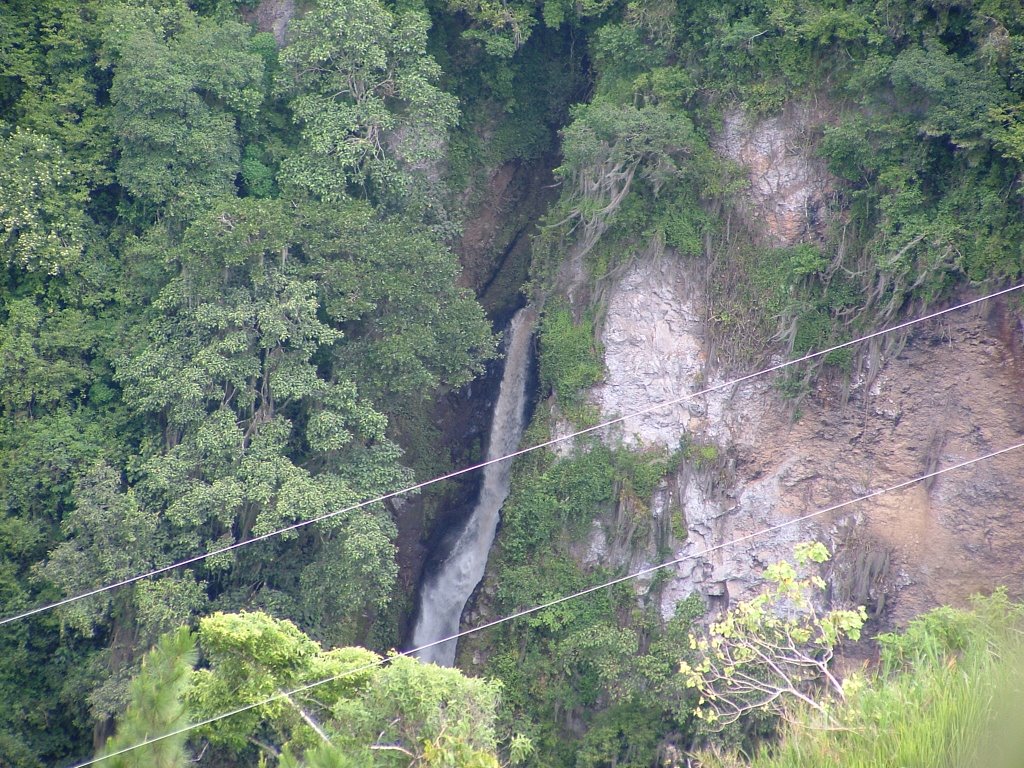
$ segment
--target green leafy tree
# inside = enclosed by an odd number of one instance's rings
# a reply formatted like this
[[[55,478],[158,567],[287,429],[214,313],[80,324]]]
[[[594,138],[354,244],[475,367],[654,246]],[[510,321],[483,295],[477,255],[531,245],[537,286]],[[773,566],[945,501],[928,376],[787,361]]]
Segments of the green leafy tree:
[[[890,76],[899,96],[907,103],[924,106],[924,119],[918,124],[918,131],[924,135],[948,137],[958,148],[966,150],[985,145],[995,131],[991,112],[995,107],[1010,102],[1009,95],[996,73],[970,66],[968,62],[946,52],[938,44],[924,48],[911,48],[901,53],[893,63]]]
[[[167,563],[166,531],[161,529],[158,514],[140,504],[132,487],[125,490],[119,473],[101,461],[78,479],[71,497],[75,507],[63,515],[62,528],[65,538],[34,571],[67,595],[76,595],[102,584],[112,583]],[[100,724],[121,711],[130,694],[126,687],[141,652],[159,637],[206,607],[205,585],[188,575],[165,577],[157,581],[141,583],[72,603],[60,611],[61,624],[83,638],[106,637],[108,646],[92,656],[92,665],[99,679],[91,691],[77,693],[86,697],[95,720]]]
[[[738,604],[709,626],[706,638],[691,635],[691,648],[703,657],[693,665],[683,660],[680,671],[689,686],[701,695],[694,713],[715,727],[727,725],[751,713],[767,712],[779,714],[795,700],[827,717],[827,704],[815,689],[821,685],[840,701],[846,696],[842,684],[832,673],[830,667],[836,645],[845,638],[856,640],[867,617],[864,608],[821,611],[815,605],[811,592],[823,590],[825,585],[820,576],[801,577],[795,567],[784,561],[767,567],[765,577],[771,586],[756,598]],[[816,542],[796,546],[795,555],[799,567],[828,560],[827,548]]]
[[[292,95],[291,108],[302,129],[301,149],[285,161],[282,171],[286,180],[328,201],[338,202],[351,193],[380,198],[402,193],[407,184],[399,166],[406,168],[442,158],[448,129],[458,120],[457,100],[436,86],[441,68],[426,52],[429,17],[422,11],[401,8],[393,11],[377,0],[325,0],[292,25],[290,44],[281,52],[283,91]]]
[[[74,311],[48,312],[31,298],[11,300],[7,305],[7,321],[0,329],[0,406],[9,419],[40,417],[78,394],[85,392],[94,379],[92,372],[82,363],[81,356],[88,343],[84,344],[82,335],[74,336],[89,319]]]
[[[164,634],[143,660],[140,671],[130,685],[129,704],[120,719],[116,735],[107,741],[99,756],[112,755],[103,761],[103,765],[115,768],[183,768],[191,763],[185,752],[186,733],[170,736],[121,754],[113,754],[145,741],[186,727],[190,720],[183,698],[190,681],[196,659],[194,635],[185,627]]]
[[[398,463],[399,450],[385,435],[387,420],[360,397],[348,379],[323,374],[321,358],[343,334],[325,322],[309,257],[296,243],[287,206],[282,201],[250,199],[227,202],[195,220],[176,249],[180,272],[160,291],[142,343],[117,366],[127,403],[141,411],[159,415],[164,430],[140,468],[139,492],[151,508],[163,510],[174,553],[234,542],[345,507],[399,485],[407,476]],[[350,616],[358,617],[360,605],[380,605],[390,593],[394,578],[393,525],[380,507],[363,509],[321,527],[317,542],[333,542],[332,553],[343,555],[362,588],[347,593],[362,598],[348,608]],[[248,554],[247,567],[236,571],[237,586],[292,573],[273,569],[273,558]],[[207,567],[217,574],[235,560],[214,558]],[[295,534],[275,542],[284,547]]]
[[[100,463],[79,479],[74,490],[75,509],[64,516],[62,527],[67,540],[52,551],[42,573],[69,594],[74,594],[96,585],[122,579],[154,566],[154,558],[160,554],[156,516],[142,509],[132,491],[124,491],[119,475],[111,466]],[[120,602],[123,611],[127,596],[125,592],[108,594],[92,600],[75,603],[64,612],[67,621],[83,633],[91,634],[112,609],[115,600]]]
[[[566,214],[556,226],[569,228],[583,252],[590,251],[604,233],[634,185],[634,178],[640,177],[656,197],[663,186],[681,175],[684,157],[693,153],[696,144],[693,125],[687,116],[657,104],[638,106],[600,101],[574,109],[572,122],[563,132],[564,160],[556,172],[567,184],[568,194],[563,195],[561,204]]]
[[[118,182],[140,202],[160,207],[176,201],[184,211],[200,209],[209,198],[233,194],[235,180],[240,171],[240,154],[237,124],[241,116],[254,117],[262,101],[263,58],[248,49],[249,29],[240,23],[199,17],[182,4],[172,3],[160,8],[131,5],[112,6],[106,10],[106,55],[115,72],[109,92],[119,156],[116,168]]]
[[[47,137],[61,150],[61,166],[69,171],[80,194],[109,182],[113,149],[107,113],[102,102],[105,78],[94,65],[102,37],[102,26],[97,20],[102,3],[90,0],[70,4],[55,0],[16,0],[6,4],[0,21],[0,73],[0,110],[5,121]]]
[[[973,765],[1006,768],[1020,765],[1024,752],[1024,738],[1018,725],[1023,712],[1019,692],[1024,682],[1021,650],[1022,606],[1011,602],[1001,588],[988,597],[974,596],[968,610],[940,607],[914,618],[903,632],[879,635],[880,657],[878,668],[864,673],[853,672],[845,679],[846,701],[832,710],[832,727],[825,727],[817,712],[797,705],[791,708],[780,737],[746,757],[697,754],[702,765],[719,767],[745,765],[755,768],[817,768],[821,766],[879,766],[883,768]]]
[[[85,238],[85,219],[81,207],[87,192],[74,183],[71,165],[65,161],[60,146],[47,137],[28,129],[18,128],[11,136],[0,138],[0,252],[6,265],[56,274],[78,259],[82,252]]]
[[[129,407],[158,417],[160,428],[144,451],[136,488],[147,509],[161,510],[167,549],[174,556],[223,545],[347,507],[408,482],[397,446],[387,437],[388,419],[365,398],[367,392],[385,405],[394,398],[422,398],[440,385],[460,385],[476,374],[495,343],[479,306],[458,284],[455,258],[421,227],[378,218],[367,204],[349,200],[344,209],[310,200],[298,205],[283,199],[237,198],[223,201],[191,222],[177,244],[164,238],[174,272],[158,294],[130,352],[117,363],[117,375]],[[284,569],[270,555],[245,552],[229,577],[235,557],[213,557],[204,568],[231,604],[256,590],[288,616],[304,616],[319,637],[345,643],[390,600],[397,572],[394,555],[395,526],[380,505],[339,515],[300,535],[300,556]],[[267,544],[284,553],[296,533]]]
[[[467,678],[457,670],[425,665],[407,657],[395,657],[382,664],[379,656],[360,648],[339,648],[326,651],[291,624],[260,613],[216,614],[200,620],[199,641],[207,667],[194,673],[186,698],[194,717],[204,717],[275,696],[276,700],[203,728],[202,736],[241,755],[254,748],[264,753],[282,751],[281,765],[450,766],[496,767],[495,711],[499,689],[495,683]],[[338,679],[295,693],[287,692],[332,677]]]
[[[488,55],[501,59],[511,59],[528,41],[540,22],[550,29],[559,29],[570,24],[579,25],[590,17],[597,17],[615,6],[614,0],[580,0],[574,3],[567,0],[519,0],[512,2],[503,2],[499,0],[445,0],[444,7],[449,15],[460,15],[469,20],[468,28],[461,33],[464,39],[481,44]]]
[[[459,267],[456,257],[426,228],[401,217],[380,219],[367,204],[351,201],[341,209],[327,204],[304,205],[300,220],[302,246],[311,261],[311,270],[320,288],[325,312],[346,334],[345,340],[331,348],[337,366],[360,383],[361,390],[385,407],[395,399],[419,401],[439,387],[460,387],[482,372],[482,362],[495,354],[495,340],[483,311],[469,292],[458,285]]]

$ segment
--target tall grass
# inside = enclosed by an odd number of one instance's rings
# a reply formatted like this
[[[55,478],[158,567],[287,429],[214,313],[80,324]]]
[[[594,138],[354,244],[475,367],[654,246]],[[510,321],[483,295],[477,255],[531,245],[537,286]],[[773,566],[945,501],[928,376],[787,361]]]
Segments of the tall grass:
[[[876,677],[851,677],[845,682],[849,691],[846,702],[833,710],[834,722],[826,728],[817,713],[795,710],[778,743],[762,749],[748,765],[755,768],[1021,768],[1024,759],[1024,607],[1012,604],[1001,590],[989,597],[975,599],[972,611],[940,608],[913,621],[903,634],[882,636],[882,665]],[[702,763],[707,766],[740,765],[736,760],[704,755]]]

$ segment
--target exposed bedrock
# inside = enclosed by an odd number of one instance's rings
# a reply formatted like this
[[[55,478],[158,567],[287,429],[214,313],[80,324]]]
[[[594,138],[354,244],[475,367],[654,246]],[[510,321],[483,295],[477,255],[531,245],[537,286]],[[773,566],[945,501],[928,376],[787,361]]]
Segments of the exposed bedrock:
[[[1024,390],[1019,327],[1007,305],[996,301],[914,327],[900,355],[884,364],[868,390],[856,381],[844,405],[839,381],[824,383],[802,403],[797,415],[766,378],[696,398],[625,422],[616,438],[630,445],[677,447],[681,439],[716,446],[717,457],[705,467],[682,472],[654,498],[653,514],[667,515],[672,502],[682,506],[689,538],[673,544],[676,555],[694,552],[1021,441],[1024,434]],[[839,595],[870,602],[899,623],[936,604],[961,601],[970,593],[1004,585],[1021,595],[1024,581],[1024,454],[1021,450],[751,540],[680,565],[663,594],[664,614],[694,589],[709,597],[745,597],[758,586],[764,565],[789,556],[794,542],[817,537],[837,547],[834,588]],[[607,380],[591,394],[606,418],[685,395],[720,382],[708,373],[697,263],[665,258],[634,263],[611,292],[603,334]],[[657,548],[651,541],[645,550],[619,554],[635,567],[652,561]],[[599,559],[610,550],[596,529],[589,559]]]
[[[674,451],[683,440],[708,447],[704,462],[689,461],[656,492],[651,508],[656,534],[641,546],[617,547],[614,521],[601,521],[577,552],[582,560],[639,568],[663,559],[666,548],[674,555],[693,553],[1024,440],[1024,350],[1019,317],[1007,303],[997,300],[913,327],[900,353],[873,371],[870,381],[822,380],[795,412],[767,377],[689,400],[626,421],[608,438],[637,448],[660,446]],[[669,616],[678,602],[696,589],[713,604],[750,596],[760,585],[764,565],[791,556],[793,543],[812,538],[828,541],[835,551],[830,582],[836,601],[865,603],[886,622],[899,624],[938,604],[961,603],[969,594],[1005,584],[1016,597],[1024,594],[1024,456],[1021,450],[697,557],[678,566],[661,593],[663,615]],[[722,383],[707,359],[710,348],[705,308],[706,263],[667,255],[639,256],[608,291],[602,334],[607,376],[589,395],[606,419]],[[810,130],[806,111],[759,123],[728,115],[719,149],[747,165],[752,179],[746,202],[751,220],[780,245],[815,237],[816,213],[830,182],[796,139]],[[681,512],[685,519],[686,539],[668,518]]]
[[[736,108],[726,110],[721,131],[712,144],[718,152],[746,168],[749,185],[740,202],[745,215],[757,224],[770,242],[780,247],[822,237],[828,218],[828,204],[836,186],[827,172],[824,160],[816,156],[814,150],[821,127],[829,118],[828,110],[822,103],[790,103],[779,115],[755,118]]]

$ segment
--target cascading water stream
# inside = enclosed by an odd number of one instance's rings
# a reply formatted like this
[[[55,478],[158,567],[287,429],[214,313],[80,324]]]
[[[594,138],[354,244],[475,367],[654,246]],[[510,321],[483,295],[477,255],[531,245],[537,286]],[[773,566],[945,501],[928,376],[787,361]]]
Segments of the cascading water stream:
[[[412,636],[413,647],[418,647],[457,634],[464,606],[482,578],[499,519],[499,512],[509,492],[511,459],[485,466],[480,495],[466,525],[443,563],[421,588],[419,616]],[[536,317],[534,309],[527,307],[518,311],[511,322],[510,335],[499,393],[492,419],[487,456],[489,460],[508,454],[517,448],[523,431],[527,381],[530,361],[530,342]],[[453,666],[457,641],[452,640],[424,650],[418,654],[420,660],[444,666]]]

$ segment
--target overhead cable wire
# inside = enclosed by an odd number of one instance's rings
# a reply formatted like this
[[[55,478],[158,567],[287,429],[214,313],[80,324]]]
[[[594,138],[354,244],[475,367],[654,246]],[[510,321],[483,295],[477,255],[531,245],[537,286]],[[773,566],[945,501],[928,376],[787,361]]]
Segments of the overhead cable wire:
[[[643,408],[570,433],[475,464],[330,512],[194,556],[0,619],[1,626],[48,611],[223,554],[348,513],[452,479],[502,461],[509,460],[587,434],[699,397],[735,386],[783,369],[827,355],[833,352],[859,344],[1019,290],[1024,287],[1022,283],[1017,285],[862,336],[749,374]]]
[[[102,756],[69,766],[69,768],[83,768],[166,739],[171,738],[277,701],[285,699],[343,678],[381,666],[396,656],[412,656],[422,651],[544,610],[687,561],[704,557],[712,553],[806,521],[913,485],[1006,454],[1024,447],[1024,441],[1014,445],[945,467],[887,487],[726,541],[625,575],[505,616],[395,655],[383,657],[376,661],[275,694],[159,736],[152,737]]]

